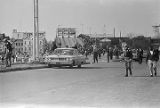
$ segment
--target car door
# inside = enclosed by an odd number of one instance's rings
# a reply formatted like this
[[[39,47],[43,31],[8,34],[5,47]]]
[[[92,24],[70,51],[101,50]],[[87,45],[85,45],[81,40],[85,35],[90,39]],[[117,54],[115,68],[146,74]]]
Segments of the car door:
[[[74,50],[75,62],[76,66],[77,65],[81,63],[81,56],[80,58],[79,54],[77,50]]]

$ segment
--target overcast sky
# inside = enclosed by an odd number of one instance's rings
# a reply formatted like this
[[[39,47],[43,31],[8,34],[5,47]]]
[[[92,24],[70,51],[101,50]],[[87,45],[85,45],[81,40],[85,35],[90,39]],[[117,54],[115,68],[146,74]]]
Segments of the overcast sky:
[[[108,34],[113,33],[114,26],[116,30],[116,36],[119,36],[119,33],[121,30],[124,37],[128,33],[144,34],[145,36],[149,36],[153,34],[152,26],[160,24],[160,0],[39,0],[39,27],[40,31],[46,31],[46,38],[49,40],[53,40],[56,35],[56,28],[60,25],[60,27],[75,27],[79,33],[83,32],[88,33],[102,33],[106,32]],[[31,32],[33,31],[33,0],[0,0],[0,33],[5,33],[11,36],[13,29],[17,29],[18,31]],[[103,28],[105,24],[105,29]]]

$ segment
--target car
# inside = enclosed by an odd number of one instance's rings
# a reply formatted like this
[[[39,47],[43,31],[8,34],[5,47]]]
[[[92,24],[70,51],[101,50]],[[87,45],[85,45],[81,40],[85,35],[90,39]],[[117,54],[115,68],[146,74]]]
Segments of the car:
[[[56,67],[67,66],[71,67],[76,66],[80,68],[82,66],[80,65],[87,64],[85,56],[84,56],[78,52],[78,50],[74,48],[56,48],[52,54],[46,56],[45,59],[45,63],[48,64],[49,67],[56,66]]]

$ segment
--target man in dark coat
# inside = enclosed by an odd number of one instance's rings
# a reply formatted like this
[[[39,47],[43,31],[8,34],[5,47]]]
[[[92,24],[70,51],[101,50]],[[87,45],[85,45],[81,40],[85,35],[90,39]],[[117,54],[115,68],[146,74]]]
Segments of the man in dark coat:
[[[96,61],[98,64],[98,49],[96,45],[95,48],[93,50],[93,60],[94,64]]]

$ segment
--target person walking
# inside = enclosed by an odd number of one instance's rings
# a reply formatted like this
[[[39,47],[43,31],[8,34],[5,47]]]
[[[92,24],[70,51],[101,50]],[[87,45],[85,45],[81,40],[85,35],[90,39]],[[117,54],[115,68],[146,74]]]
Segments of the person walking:
[[[94,64],[96,61],[98,64],[98,50],[96,46],[95,47],[93,50],[93,60]]]
[[[154,70],[154,75],[157,76],[157,63],[159,59],[159,53],[158,49],[153,49],[152,45],[149,49],[148,53],[147,51],[146,63],[148,63],[149,70],[150,72],[150,76],[153,77],[153,72]]]
[[[132,74],[132,60],[133,56],[132,52],[130,48],[126,47],[124,54],[124,58],[125,64],[126,73],[125,77],[129,77],[128,76],[129,71],[131,76]]]
[[[143,56],[143,51],[140,47],[137,52],[137,56],[139,64],[142,64]]]
[[[6,67],[11,67],[11,63],[12,51],[12,46],[10,42],[6,39],[4,40],[5,44],[5,53],[6,63]]]

